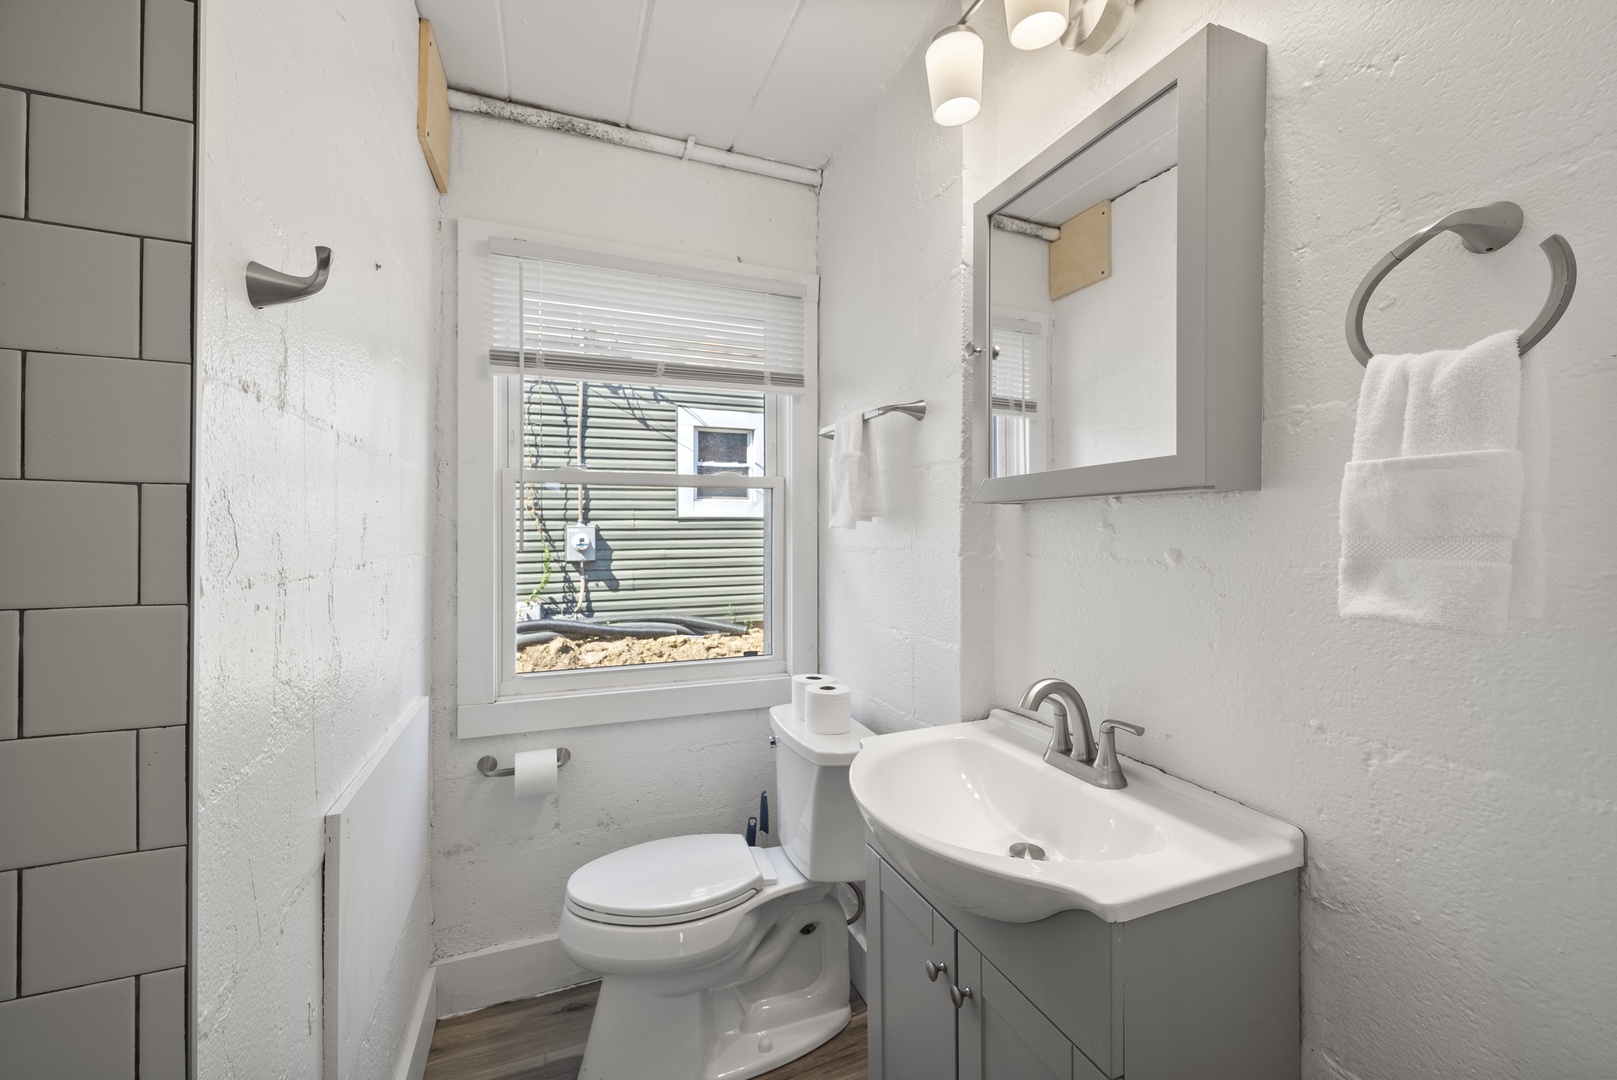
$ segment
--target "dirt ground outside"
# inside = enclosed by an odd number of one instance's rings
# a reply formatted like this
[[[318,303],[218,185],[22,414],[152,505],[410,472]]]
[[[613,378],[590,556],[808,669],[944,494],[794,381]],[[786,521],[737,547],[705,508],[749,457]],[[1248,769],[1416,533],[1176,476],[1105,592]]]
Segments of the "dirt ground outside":
[[[717,633],[698,636],[674,635],[662,637],[576,640],[560,638],[519,649],[516,668],[518,673],[646,664],[743,656],[749,653],[760,655],[764,652],[763,628],[759,627],[742,634]]]

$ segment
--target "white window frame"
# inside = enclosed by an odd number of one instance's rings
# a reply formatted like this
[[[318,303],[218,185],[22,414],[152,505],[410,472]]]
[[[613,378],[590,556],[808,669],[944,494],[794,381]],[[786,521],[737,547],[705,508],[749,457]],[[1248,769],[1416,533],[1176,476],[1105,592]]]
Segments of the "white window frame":
[[[744,432],[749,434],[747,476],[766,476],[765,412],[750,412],[680,405],[677,409],[676,432],[676,472],[683,474],[698,474],[700,463],[697,456],[698,433],[704,431]],[[746,499],[701,497],[695,487],[680,487],[677,492],[677,514],[680,519],[714,519],[763,518],[766,512],[765,499],[757,493]],[[708,484],[709,488],[731,485]]]
[[[765,268],[463,218],[456,222],[458,300],[457,358],[457,737],[468,738],[762,708],[790,701],[790,675],[817,667],[817,275]],[[765,476],[702,476],[703,485],[769,488],[773,503],[771,603],[779,610],[770,657],[724,659],[515,676],[515,612],[501,599],[515,597],[515,564],[506,551],[514,541],[514,488],[520,473],[509,414],[518,408],[508,377],[490,371],[487,271],[491,240],[530,243],[547,256],[680,274],[743,285],[784,287],[804,296],[805,388],[801,396],[765,395]],[[682,473],[631,473],[595,470],[546,470],[546,479],[667,486],[680,484]]]

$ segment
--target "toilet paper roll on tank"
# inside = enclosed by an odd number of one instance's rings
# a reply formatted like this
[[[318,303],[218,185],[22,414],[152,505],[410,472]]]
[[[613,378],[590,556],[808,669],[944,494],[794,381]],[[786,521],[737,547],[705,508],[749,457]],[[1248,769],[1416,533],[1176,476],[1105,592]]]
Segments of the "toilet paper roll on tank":
[[[806,705],[808,692],[812,687],[838,682],[833,676],[820,673],[811,673],[792,676],[792,716],[800,721],[806,720]]]
[[[828,681],[813,686],[806,691],[804,723],[810,732],[826,735],[837,735],[849,733],[851,725],[851,692],[847,686],[839,682]]]

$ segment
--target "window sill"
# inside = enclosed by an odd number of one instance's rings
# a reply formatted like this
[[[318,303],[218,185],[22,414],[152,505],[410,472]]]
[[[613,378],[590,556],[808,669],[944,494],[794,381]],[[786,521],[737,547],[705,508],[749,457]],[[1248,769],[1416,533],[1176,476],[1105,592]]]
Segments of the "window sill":
[[[769,676],[708,682],[597,690],[506,698],[484,704],[464,704],[457,706],[457,737],[462,739],[557,730],[627,722],[766,708],[791,701],[791,677],[783,673]]]

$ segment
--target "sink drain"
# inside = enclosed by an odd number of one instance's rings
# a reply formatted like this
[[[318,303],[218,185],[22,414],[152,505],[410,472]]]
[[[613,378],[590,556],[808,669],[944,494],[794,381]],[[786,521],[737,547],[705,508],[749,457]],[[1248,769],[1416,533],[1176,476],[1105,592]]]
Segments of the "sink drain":
[[[1043,848],[1035,844],[1023,842],[1011,844],[1009,851],[1010,857],[1035,861],[1043,861],[1047,858]]]

